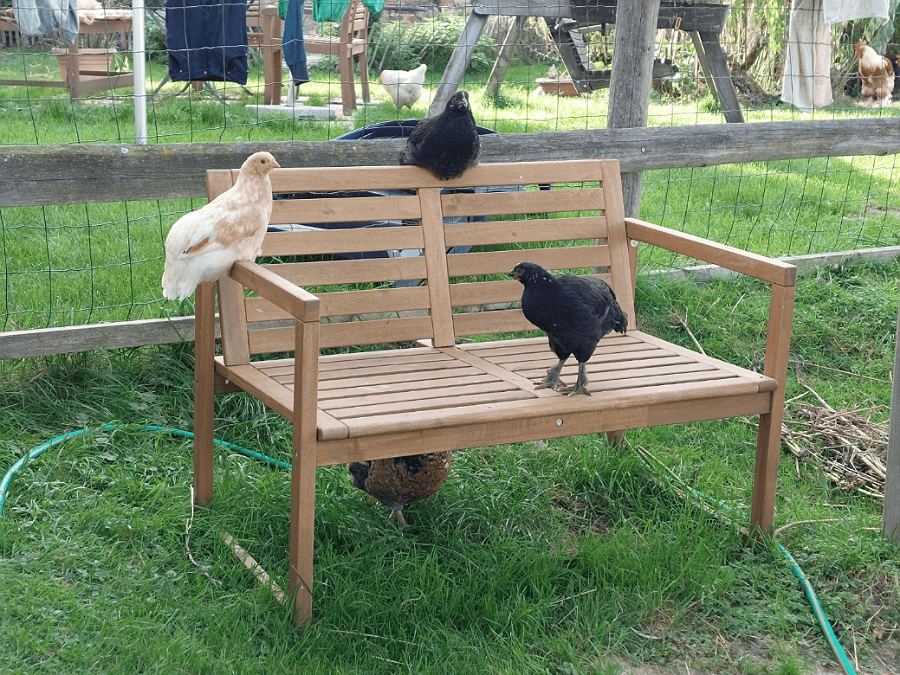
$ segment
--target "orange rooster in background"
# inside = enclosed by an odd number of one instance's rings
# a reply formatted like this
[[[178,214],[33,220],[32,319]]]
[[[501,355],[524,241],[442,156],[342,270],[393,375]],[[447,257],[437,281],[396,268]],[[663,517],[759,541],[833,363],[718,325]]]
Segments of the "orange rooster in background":
[[[861,96],[866,107],[872,107],[876,104],[883,108],[890,103],[894,84],[894,72],[893,65],[888,58],[880,55],[870,47],[865,39],[861,38],[854,46],[856,56],[858,60],[858,70],[861,86]]]

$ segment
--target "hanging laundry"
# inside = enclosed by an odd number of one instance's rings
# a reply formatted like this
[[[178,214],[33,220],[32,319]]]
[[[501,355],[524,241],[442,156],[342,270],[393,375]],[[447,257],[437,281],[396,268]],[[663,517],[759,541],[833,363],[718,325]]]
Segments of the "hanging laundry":
[[[248,45],[246,15],[247,6],[245,1],[223,0],[166,0],[166,35],[170,78],[174,81],[227,81],[245,84],[248,76]]]
[[[815,108],[825,107],[833,103],[833,98],[830,72],[832,59],[831,30],[823,18],[823,0],[793,0],[791,11],[788,37],[785,50],[785,65],[781,98],[785,102],[804,112],[810,112]]]
[[[345,11],[349,3],[349,0],[313,0],[313,20],[318,23],[328,21],[340,22]]]
[[[349,4],[349,0],[313,0],[313,19],[317,22],[329,21],[340,22]],[[372,15],[377,15],[382,11],[384,4],[384,0],[362,0],[364,4]]]
[[[77,37],[79,31],[78,0],[13,0],[14,17],[20,31],[23,35],[31,37],[48,34],[62,28],[65,38],[69,43],[73,43]]]
[[[827,24],[831,25],[852,20],[868,18],[876,18],[886,23],[890,17],[891,2],[887,0],[823,0],[824,19]]]
[[[371,14],[376,15],[380,14],[384,6],[384,0],[362,0],[364,5],[365,5]]]
[[[302,84],[310,81],[307,65],[307,56],[304,42],[302,22],[303,22],[302,11],[304,0],[288,0],[282,40],[282,48],[284,59],[290,71],[294,84]]]

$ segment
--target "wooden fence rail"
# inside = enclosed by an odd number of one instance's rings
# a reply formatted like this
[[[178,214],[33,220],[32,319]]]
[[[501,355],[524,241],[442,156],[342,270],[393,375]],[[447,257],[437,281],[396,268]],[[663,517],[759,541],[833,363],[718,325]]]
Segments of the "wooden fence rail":
[[[206,197],[204,174],[209,168],[235,168],[250,154],[263,149],[271,151],[283,166],[395,165],[404,142],[401,138],[363,141],[219,143],[155,145],[69,145],[7,146],[0,148],[0,207]],[[618,158],[624,172],[820,157],[895,154],[900,148],[900,117],[864,119],[608,129],[483,136],[481,162],[522,161],[582,158]],[[0,359],[41,356],[103,348],[128,347],[193,340],[193,317],[176,318],[30,330],[0,333]]]
[[[269,149],[283,166],[395,165],[404,142],[401,138],[363,141],[218,143],[151,145],[53,145],[0,147],[0,207],[200,197],[205,195],[204,173],[206,169],[239,167],[248,154]],[[623,172],[832,156],[879,155],[896,154],[900,148],[900,118],[865,119],[630,128],[575,131],[488,135],[483,138],[481,161],[490,162],[586,158],[619,158]]]

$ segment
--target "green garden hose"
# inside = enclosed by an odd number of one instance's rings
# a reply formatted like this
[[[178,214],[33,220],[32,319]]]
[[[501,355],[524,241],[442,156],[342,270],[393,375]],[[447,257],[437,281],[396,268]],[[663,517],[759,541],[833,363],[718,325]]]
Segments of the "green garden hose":
[[[67,433],[52,439],[34,448],[17,460],[6,473],[0,483],[0,517],[2,517],[3,509],[9,485],[17,473],[30,462],[37,458],[49,449],[64,442],[83,435],[89,431],[98,430],[105,431],[129,428],[133,425],[126,424],[107,424],[98,429],[86,428]],[[213,439],[214,444],[224,447],[284,469],[290,469],[290,464],[264,455],[260,453],[217,439]],[[142,425],[136,428],[141,431],[164,432],[174,436],[186,438],[193,438],[194,434],[188,431],[172,428],[153,425]]]
[[[791,554],[778,543],[779,550],[783,553],[790,564],[795,575],[802,584],[815,616],[828,642],[833,654],[847,675],[856,675],[853,667],[836,637],[810,582]],[[3,508],[10,483],[17,473],[31,461],[37,458],[49,449],[66,441],[83,435],[93,429],[85,428],[61,435],[32,449],[13,464],[0,482],[0,518],[2,518]],[[214,444],[236,451],[247,456],[284,469],[291,469],[291,464],[218,439],[213,439]],[[702,502],[712,504],[734,525],[740,527],[726,512],[731,510],[729,506],[706,496],[693,488],[682,483],[684,490]],[[175,436],[186,438],[194,438],[194,433],[178,429],[153,425],[142,425],[136,428],[141,431],[163,432]],[[98,429],[103,431],[132,427],[126,424],[107,424]],[[648,461],[647,451],[639,448],[639,454],[643,460]],[[671,480],[674,476],[666,476]]]

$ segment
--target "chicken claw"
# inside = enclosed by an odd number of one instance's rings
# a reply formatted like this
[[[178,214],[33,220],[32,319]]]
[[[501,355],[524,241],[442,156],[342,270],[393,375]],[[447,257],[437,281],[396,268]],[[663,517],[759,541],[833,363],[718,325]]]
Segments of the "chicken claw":
[[[560,377],[560,373],[562,369],[564,362],[562,359],[557,365],[548,370],[546,378],[534,388],[539,389],[550,388],[556,391],[558,391],[565,386]]]

